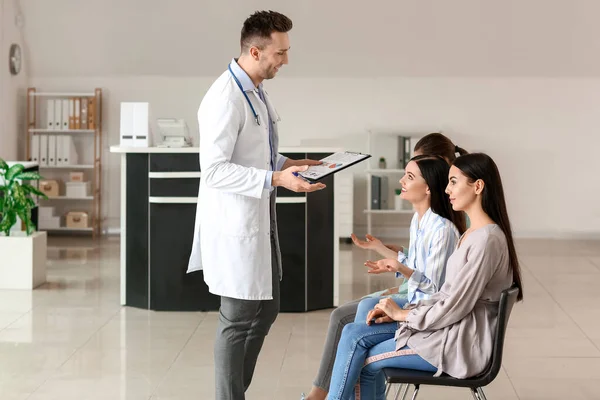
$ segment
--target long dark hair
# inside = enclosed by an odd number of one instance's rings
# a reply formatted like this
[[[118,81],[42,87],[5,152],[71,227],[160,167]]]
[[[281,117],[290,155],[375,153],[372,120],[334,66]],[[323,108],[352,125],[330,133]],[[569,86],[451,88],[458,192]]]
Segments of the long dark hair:
[[[506,238],[508,247],[510,265],[512,269],[514,282],[519,288],[518,300],[523,300],[523,290],[519,263],[513,239],[512,232],[507,210],[501,177],[496,164],[487,154],[481,153],[474,153],[458,157],[453,164],[457,168],[468,178],[471,183],[481,179],[484,183],[484,188],[482,192],[482,206],[483,210],[502,230]]]
[[[421,155],[412,158],[411,161],[414,161],[418,166],[422,175],[430,190],[430,207],[433,212],[451,221],[456,227],[461,235],[466,231],[466,223],[464,213],[455,211],[452,208],[448,196],[445,192],[448,183],[449,165],[441,156]]]
[[[456,145],[446,136],[440,133],[430,133],[419,140],[414,147],[415,152],[419,151],[421,153],[425,155],[440,155],[451,163],[456,159],[456,152],[460,155],[465,155],[469,153],[466,150]]]

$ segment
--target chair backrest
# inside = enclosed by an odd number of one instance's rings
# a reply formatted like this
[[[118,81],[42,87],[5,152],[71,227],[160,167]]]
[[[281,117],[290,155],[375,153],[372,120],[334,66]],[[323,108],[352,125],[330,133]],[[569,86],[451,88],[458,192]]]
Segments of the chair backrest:
[[[479,382],[480,386],[484,386],[493,381],[499,372],[501,367],[504,342],[507,324],[513,307],[516,302],[519,291],[518,287],[512,286],[511,288],[504,290],[501,294],[499,303],[497,327],[494,335],[494,339],[492,355],[488,369],[476,378]]]

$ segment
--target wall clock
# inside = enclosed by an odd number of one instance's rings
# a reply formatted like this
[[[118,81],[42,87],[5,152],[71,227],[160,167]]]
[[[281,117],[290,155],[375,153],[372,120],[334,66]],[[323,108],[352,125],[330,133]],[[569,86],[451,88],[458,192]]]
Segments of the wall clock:
[[[22,60],[21,47],[17,44],[11,44],[9,52],[9,65],[10,71],[12,75],[16,75],[20,72],[21,68]]]

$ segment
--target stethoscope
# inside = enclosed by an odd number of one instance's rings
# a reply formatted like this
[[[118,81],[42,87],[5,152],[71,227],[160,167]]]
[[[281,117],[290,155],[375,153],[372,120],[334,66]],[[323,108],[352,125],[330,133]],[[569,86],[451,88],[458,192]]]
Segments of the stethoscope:
[[[257,125],[261,125],[260,121],[259,116],[256,112],[247,94],[244,90],[240,82],[236,76],[231,69],[231,68],[230,64],[228,67],[229,71],[231,74],[240,90],[243,94],[246,100],[249,105],[254,116],[255,122],[256,120]]]
[[[248,104],[249,105],[254,116],[254,118],[258,126],[262,125],[261,124],[260,121],[259,116],[256,112],[247,94],[244,90],[241,84],[241,83],[233,72],[230,65],[229,64],[228,69],[235,81],[240,90],[243,94]],[[272,154],[272,147],[271,138],[269,134],[269,146]],[[271,159],[270,163],[271,165],[271,169],[274,170],[273,160]]]

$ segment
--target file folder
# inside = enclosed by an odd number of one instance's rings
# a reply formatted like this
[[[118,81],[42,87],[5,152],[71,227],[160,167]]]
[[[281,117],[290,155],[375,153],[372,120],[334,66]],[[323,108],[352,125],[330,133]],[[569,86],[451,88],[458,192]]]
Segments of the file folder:
[[[54,135],[48,135],[48,166],[56,166],[56,161],[57,145],[56,140],[57,142],[57,137],[61,137],[60,136]]]
[[[51,130],[55,129],[54,120],[55,122],[55,112],[54,108],[55,104],[54,100],[50,99],[52,100],[47,100],[46,104],[47,106],[47,123],[46,125],[47,129]]]

